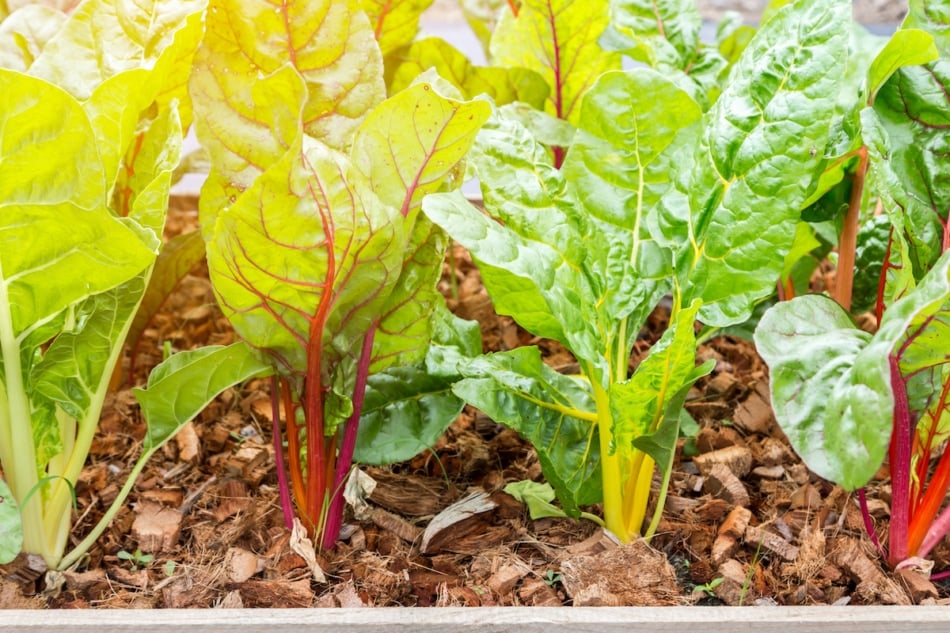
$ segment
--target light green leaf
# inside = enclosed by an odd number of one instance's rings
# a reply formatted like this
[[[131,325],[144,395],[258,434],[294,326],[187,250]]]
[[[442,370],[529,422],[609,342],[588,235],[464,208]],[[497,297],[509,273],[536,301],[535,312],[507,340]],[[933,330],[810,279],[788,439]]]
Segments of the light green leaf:
[[[944,57],[950,57],[950,7],[945,0],[909,0],[908,6],[909,10],[902,26],[903,29],[919,28],[933,35],[936,45]]]
[[[147,0],[143,2],[122,2],[118,0],[87,0],[76,9],[65,26],[48,43],[30,69],[30,73],[61,86],[78,99],[88,99],[97,87],[110,78],[129,70],[151,68],[174,39],[176,31],[192,16],[204,10],[206,0]],[[148,84],[138,84],[139,92],[148,92]]]
[[[471,63],[465,55],[443,39],[433,37],[419,40],[408,47],[387,56],[387,64],[395,66],[387,71],[390,93],[395,94],[412,84],[419,75],[431,68],[458,88],[468,100],[485,93],[498,106],[518,101],[529,104],[534,108],[542,109],[549,93],[548,85],[538,73],[524,68],[477,66]]]
[[[51,38],[57,33],[66,21],[67,17],[64,13],[40,4],[31,4],[19,8],[0,22],[0,68],[26,72]]]
[[[320,354],[327,381],[342,358],[358,358],[364,335],[370,329],[397,278],[405,244],[399,210],[380,203],[346,157],[301,135],[295,147],[273,165],[228,209],[218,217],[213,241],[208,243],[209,270],[221,306],[241,337],[257,348],[273,353],[282,372],[304,374],[307,370],[311,336],[321,337]]]
[[[432,376],[420,367],[393,367],[383,372],[370,375],[367,385],[354,456],[354,460],[361,463],[383,465],[408,460],[434,444],[463,409],[464,402],[452,392],[453,377]]]
[[[509,483],[505,486],[504,491],[527,506],[530,516],[534,520],[550,517],[558,518],[567,517],[565,512],[551,503],[555,498],[555,490],[547,483],[528,480]]]
[[[871,335],[859,330],[845,311],[831,299],[816,294],[778,303],[765,314],[755,332],[756,348],[769,365],[771,397],[776,417],[795,450],[815,473],[850,489],[862,486],[873,476],[883,459],[889,443],[893,398],[890,388],[887,349],[877,357],[861,355],[871,342]]]
[[[913,66],[926,64],[937,59],[939,55],[932,36],[924,31],[916,29],[901,29],[894,33],[872,63],[868,71],[867,80],[868,102],[873,103],[878,92],[888,79],[900,68],[906,66]]]
[[[622,50],[634,59],[655,67],[662,64],[683,70],[694,59],[699,43],[699,36],[702,20],[694,0],[610,0],[611,30],[608,44],[612,50]]]
[[[697,301],[692,307],[680,310],[675,314],[669,327],[637,368],[629,380],[611,385],[609,393],[612,423],[613,451],[622,456],[631,456],[635,439],[657,432],[667,415],[669,406],[680,393],[700,376],[693,376],[695,368],[696,342],[694,331],[694,320],[700,305]],[[671,418],[678,421],[678,410]]]
[[[258,353],[244,343],[235,343],[229,346],[209,346],[172,355],[152,371],[146,389],[136,388],[133,392],[140,405],[148,428],[143,442],[145,451],[155,450],[172,437],[224,390],[251,378],[269,375],[272,371],[270,364],[262,361]]]
[[[580,114],[581,98],[602,72],[620,68],[620,55],[600,49],[597,41],[609,22],[607,0],[590,0],[581,3],[570,0],[523,0],[516,18],[510,11],[503,12],[491,41],[492,63],[505,67],[522,67],[538,72],[552,89],[544,111],[575,124]]]
[[[557,373],[542,362],[537,348],[523,347],[508,352],[492,354],[477,359],[462,369],[466,378],[455,385],[453,391],[467,402],[480,409],[493,419],[515,430],[531,442],[537,451],[545,477],[553,486],[568,516],[579,516],[579,506],[598,502],[601,496],[599,476],[600,457],[594,421],[594,403],[589,393],[575,380]]]
[[[703,299],[700,320],[721,326],[746,320],[756,302],[772,292],[794,238],[794,228],[821,162],[821,152],[828,142],[829,122],[835,111],[836,86],[841,76],[850,25],[850,4],[841,0],[802,0],[781,11],[758,31],[731,73],[731,81],[704,120],[703,129],[694,150],[687,144],[679,156],[677,187],[689,203],[689,218],[679,230],[685,247],[677,254],[677,272],[685,304],[698,297]],[[682,199],[663,200],[670,216],[677,216]]]
[[[384,56],[399,48],[410,44],[415,39],[419,26],[419,19],[422,13],[432,4],[433,0],[360,0],[360,5],[369,17],[376,39]]]

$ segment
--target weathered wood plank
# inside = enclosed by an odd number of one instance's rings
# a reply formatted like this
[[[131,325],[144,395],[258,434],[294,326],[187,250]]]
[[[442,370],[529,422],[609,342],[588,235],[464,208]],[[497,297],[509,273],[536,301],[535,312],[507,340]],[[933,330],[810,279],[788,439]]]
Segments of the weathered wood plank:
[[[669,632],[736,633],[945,633],[950,630],[950,607],[863,607],[755,607],[619,608],[424,608],[256,610],[139,610],[93,611],[0,611],[0,631],[7,633],[28,633],[57,630],[66,633],[116,633],[122,631],[141,633],[281,633],[285,632],[410,633],[502,632],[531,633],[664,633]]]

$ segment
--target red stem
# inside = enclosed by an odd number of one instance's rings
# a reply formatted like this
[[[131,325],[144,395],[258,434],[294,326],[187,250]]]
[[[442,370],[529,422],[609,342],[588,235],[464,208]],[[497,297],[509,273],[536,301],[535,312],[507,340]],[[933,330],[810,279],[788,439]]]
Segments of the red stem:
[[[519,10],[516,0],[508,0],[508,5],[510,8],[514,16],[516,17],[518,16]]]
[[[896,356],[889,355],[890,379],[894,400],[893,429],[889,453],[892,492],[889,543],[889,562],[893,565],[908,558],[908,536],[910,513],[909,496],[910,492],[911,452],[913,430],[906,386],[902,377]]]
[[[284,517],[285,525],[288,530],[293,530],[294,511],[283,453],[280,425],[280,393],[278,380],[275,374],[271,379],[272,427],[272,432],[275,455],[275,463],[278,481],[280,502]]]
[[[867,502],[866,491],[864,488],[859,488],[857,492],[862,517],[867,534],[878,551],[882,558],[886,558],[885,552],[876,532]]]
[[[890,230],[888,242],[886,249],[883,263],[878,283],[877,297],[875,307],[875,315],[878,323],[880,323],[885,309],[884,300],[888,271],[891,267],[891,251],[893,243],[894,232],[893,225]]]
[[[838,249],[839,254],[834,298],[846,311],[850,311],[852,298],[855,257],[860,217],[860,209],[865,180],[869,164],[866,146],[857,151],[859,158],[858,166],[853,178],[849,207],[845,217]]]
[[[322,548],[331,549],[337,541],[342,524],[344,505],[343,488],[351,467],[365,395],[366,386],[372,355],[373,344],[376,328],[375,323],[364,338],[358,365],[353,397],[353,412],[345,423],[339,453],[336,460],[336,466],[331,497],[322,539]]]

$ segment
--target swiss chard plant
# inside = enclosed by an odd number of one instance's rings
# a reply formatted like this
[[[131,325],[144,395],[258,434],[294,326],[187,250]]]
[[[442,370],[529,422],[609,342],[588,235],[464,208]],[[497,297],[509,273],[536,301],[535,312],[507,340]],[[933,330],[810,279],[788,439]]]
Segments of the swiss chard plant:
[[[626,2],[626,11],[655,15],[648,32],[638,37],[634,19],[615,25],[615,40],[636,42],[641,53],[663,46],[656,69],[615,70],[575,82],[550,98],[549,107],[579,128],[561,150],[548,148],[510,107],[499,108],[478,136],[469,162],[481,182],[485,213],[456,193],[432,195],[423,202],[424,213],[472,252],[497,311],[511,316],[529,332],[561,342],[579,361],[581,376],[564,376],[545,366],[536,347],[491,354],[463,365],[464,379],[453,388],[458,395],[533,441],[545,474],[567,514],[579,516],[581,506],[602,501],[606,527],[624,541],[655,532],[666,493],[685,399],[690,386],[712,369],[710,363],[696,364],[695,320],[719,327],[747,320],[757,302],[771,294],[794,240],[800,209],[814,188],[828,138],[850,27],[850,3],[804,0],[781,9],[746,46],[721,86],[713,91],[688,76],[693,46],[698,46],[699,15],[694,8],[677,14],[672,3]],[[670,327],[631,372],[631,351],[646,317],[665,294],[673,295]],[[576,31],[606,27],[586,6],[582,13],[567,12]],[[662,479],[652,518],[647,517],[655,471]],[[513,20],[533,20],[527,1]],[[558,67],[548,54],[543,63],[556,79]],[[659,9],[668,10],[658,34],[656,27]],[[547,52],[560,50],[556,39],[544,45]]]
[[[794,448],[815,472],[850,489],[859,489],[872,478],[886,459],[890,475],[891,501],[886,556],[892,565],[927,556],[950,529],[950,511],[941,510],[950,485],[950,457],[939,449],[950,436],[950,236],[947,152],[950,120],[950,64],[945,5],[912,2],[905,25],[871,57],[855,100],[850,102],[834,146],[844,151],[830,152],[822,180],[843,180],[850,189],[838,261],[839,284],[832,297],[809,295],[774,306],[760,322],[754,339],[771,370],[773,407]],[[848,308],[873,309],[879,325],[873,334],[858,329]],[[875,536],[863,490],[859,493],[869,531]],[[854,267],[855,256],[866,266]]]
[[[0,464],[5,482],[1,531],[5,543],[0,558],[6,559],[21,550],[41,555],[50,567],[70,565],[90,546],[88,538],[64,558],[72,524],[73,488],[88,456],[113,372],[121,360],[124,340],[142,297],[161,243],[171,175],[179,160],[183,120],[189,116],[184,80],[200,38],[203,3],[174,0],[130,4],[105,0],[87,0],[68,17],[33,5],[16,10],[2,22],[0,93],[0,325]],[[97,530],[101,530],[124,500],[145,460],[181,426],[158,414],[150,425],[143,457]],[[261,371],[247,350],[229,349],[227,369],[194,385],[228,382]],[[177,380],[169,368],[191,364],[191,355],[176,359],[158,374],[167,387]],[[198,403],[174,398],[177,414],[193,413]],[[39,14],[47,14],[41,28],[30,28]],[[158,398],[153,407],[159,413],[168,399]]]
[[[286,437],[289,477],[278,463],[285,517],[296,515],[325,548],[334,545],[343,514],[342,488],[354,458],[393,462],[418,452],[423,437],[432,442],[458,413],[462,403],[448,390],[447,375],[454,371],[453,357],[478,350],[478,339],[459,330],[441,306],[436,287],[447,239],[419,210],[423,196],[456,183],[459,163],[491,109],[487,102],[453,99],[451,87],[432,74],[385,100],[383,61],[374,28],[356,0],[291,2],[282,5],[212,0],[190,87],[196,108],[198,136],[211,156],[211,172],[201,194],[200,220],[207,246],[209,270],[217,298],[238,334],[275,368],[274,410],[283,412],[284,433],[274,415],[277,456],[282,455],[281,437]],[[432,337],[446,345],[430,347]]]

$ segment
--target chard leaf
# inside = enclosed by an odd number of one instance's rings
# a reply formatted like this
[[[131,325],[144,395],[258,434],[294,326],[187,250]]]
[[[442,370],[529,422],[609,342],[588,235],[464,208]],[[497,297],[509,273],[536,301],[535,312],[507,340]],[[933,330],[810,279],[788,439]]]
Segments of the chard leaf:
[[[274,354],[282,372],[303,375],[307,370],[311,335],[321,337],[319,357],[329,376],[342,359],[358,357],[364,334],[369,330],[398,275],[404,241],[398,209],[381,204],[345,156],[301,135],[293,148],[259,177],[231,207],[219,215],[213,241],[208,243],[208,265],[220,304],[240,336],[254,346]]]
[[[419,27],[419,19],[422,13],[432,4],[433,0],[360,0],[360,5],[369,17],[375,36],[383,55],[387,55],[401,47],[408,45],[414,40]]]
[[[463,409],[464,402],[452,393],[452,378],[429,375],[422,367],[392,367],[383,372],[372,374],[368,380],[353,460],[361,463],[383,465],[408,460],[434,444]]]
[[[502,11],[511,11],[509,0],[460,0],[460,5],[467,22],[480,41],[486,54],[488,54],[491,37],[495,30]]]
[[[546,82],[538,73],[524,68],[487,67],[472,64],[464,54],[443,39],[433,37],[419,40],[411,44],[408,48],[388,56],[386,61],[395,65],[389,83],[390,93],[395,94],[412,84],[418,76],[430,68],[435,68],[439,75],[457,87],[468,100],[482,94],[488,95],[497,106],[515,102],[526,103],[537,109],[542,109],[550,91]]]
[[[629,380],[612,384],[609,393],[612,421],[613,451],[622,456],[631,456],[635,440],[657,432],[666,416],[671,403],[690,385],[702,375],[695,375],[696,338],[694,332],[694,321],[700,305],[697,301],[692,307],[676,311],[669,327],[637,368]],[[680,412],[676,411],[671,419],[677,420]]]
[[[607,0],[590,0],[582,3],[569,0],[524,0],[520,5],[517,17],[509,11],[503,11],[491,41],[491,54],[493,63],[500,66],[528,68],[539,73],[546,81],[551,90],[544,111],[575,124],[580,115],[581,100],[585,92],[604,71],[620,69],[620,55],[600,49],[597,41],[609,23]]]
[[[68,18],[64,13],[43,5],[31,4],[19,8],[0,22],[0,68],[26,72],[51,38],[60,30]]]
[[[145,270],[156,256],[150,244],[143,243],[142,230],[110,214],[102,197],[106,188],[91,127],[76,100],[44,81],[0,69],[4,89],[0,95],[0,110],[3,114],[2,145],[6,152],[0,168],[0,283],[3,303],[9,306],[10,330],[17,335],[57,314],[76,302],[120,285]],[[89,161],[76,161],[74,156],[87,156]]]
[[[808,295],[777,304],[766,312],[755,331],[755,346],[769,366],[771,398],[776,417],[795,450],[815,473],[850,489],[862,486],[871,478],[883,460],[889,442],[893,397],[890,390],[887,349],[876,357],[862,354],[871,341],[871,336],[856,327],[848,314],[830,298],[816,295]]]
[[[943,56],[950,56],[950,11],[945,2],[924,0],[909,0],[908,6],[909,10],[902,26],[903,29],[919,28],[933,35],[936,45]]]
[[[147,0],[143,2],[122,2],[118,0],[88,0],[77,7],[67,23],[47,44],[30,69],[30,73],[63,87],[78,99],[88,99],[95,89],[110,78],[130,70],[152,67],[173,42],[177,31],[193,16],[200,14],[204,10],[206,0]],[[140,83],[137,87],[140,92],[153,86]]]
[[[507,352],[491,354],[474,360],[462,370],[466,378],[457,383],[452,390],[462,399],[483,411],[491,418],[510,427],[530,441],[537,451],[545,478],[554,488],[567,514],[574,517],[580,516],[579,506],[599,502],[601,494],[599,476],[600,454],[597,440],[593,399],[578,381],[555,372],[543,363],[536,347],[523,347]],[[585,415],[588,419],[579,419],[577,415]]]
[[[435,286],[441,273],[446,241],[444,234],[426,218],[417,219],[422,197],[444,186],[471,145],[479,128],[490,114],[490,106],[484,101],[463,102],[446,98],[438,93],[433,85],[421,82],[399,93],[374,109],[357,131],[352,150],[354,164],[365,176],[371,189],[384,204],[397,209],[406,219],[411,232],[399,278],[387,303],[381,311],[375,340],[373,371],[379,371],[392,363],[414,364],[424,357],[429,337],[429,317],[435,304],[443,301]]]
[[[816,473],[851,489],[864,485],[873,475],[885,457],[892,430],[894,398],[891,390],[888,357],[895,355],[904,376],[928,370],[942,370],[947,363],[945,340],[950,333],[950,253],[945,253],[918,286],[888,308],[874,337],[856,328],[847,313],[827,297],[808,296],[777,304],[765,314],[755,334],[756,347],[770,367],[773,408],[779,421],[796,451]]]
[[[319,0],[315,2],[288,2],[277,7],[264,0],[210,0],[207,14],[205,38],[196,57],[191,89],[195,102],[207,111],[198,115],[206,122],[199,138],[213,156],[219,173],[235,182],[246,186],[292,144],[301,106],[304,130],[310,136],[338,149],[346,146],[366,113],[383,99],[382,59],[371,26],[355,0]],[[272,84],[271,79],[288,63],[305,82],[304,96],[297,95],[297,87],[282,81]],[[279,110],[281,103],[292,104],[289,122]],[[225,170],[223,161],[226,156],[230,158]]]
[[[585,96],[578,130],[563,167],[564,174],[587,212],[598,221],[604,235],[603,242],[611,246],[600,253],[604,261],[595,267],[592,258],[589,266],[599,277],[606,299],[603,305],[605,322],[618,321],[637,310],[644,312],[652,309],[660,295],[668,291],[667,279],[671,276],[672,256],[653,241],[646,227],[654,208],[670,185],[669,164],[659,158],[674,140],[679,132],[701,118],[702,113],[698,105],[672,82],[653,70],[642,69],[605,73]]]
[[[4,480],[0,477],[0,564],[8,563],[15,559],[21,551],[23,540],[23,529],[18,505],[11,491]]]
[[[147,431],[143,443],[146,452],[155,450],[171,438],[224,390],[251,378],[267,376],[272,372],[271,365],[261,360],[257,352],[244,343],[240,342],[227,346],[209,346],[172,355],[152,371],[145,389],[137,388],[133,390],[147,424]]]
[[[868,137],[869,150],[877,160],[872,162],[871,176],[883,198],[885,209],[908,241],[914,277],[918,278],[937,260],[943,247],[943,225],[950,211],[950,165],[946,159],[950,146],[946,130],[950,122],[950,61],[941,60],[930,65],[901,68],[879,91],[872,110],[862,112],[862,122]]]
[[[895,32],[872,62],[868,71],[867,80],[868,102],[873,103],[878,92],[888,79],[900,68],[906,66],[913,66],[926,64],[937,59],[939,55],[932,36],[924,31],[916,29],[901,29]]]
[[[707,96],[715,97],[718,93],[717,83],[720,75],[728,64],[716,48],[703,45],[699,37],[702,20],[694,0],[610,0],[611,27],[602,40],[607,49],[621,51],[634,59],[662,72],[705,106],[709,100]]]
[[[841,0],[801,0],[779,12],[763,26],[740,57],[720,98],[706,115],[697,144],[685,144],[681,153],[676,185],[682,195],[664,198],[664,205],[684,244],[676,257],[678,280],[683,290],[684,305],[696,297],[704,300],[699,319],[714,325],[734,324],[747,319],[756,303],[772,292],[795,234],[794,228],[821,162],[820,151],[828,144],[829,122],[835,111],[836,88],[847,51],[850,4]],[[683,227],[683,206],[688,204],[689,214]]]

